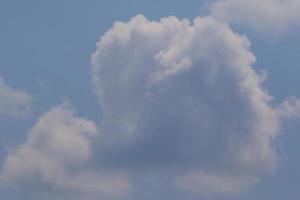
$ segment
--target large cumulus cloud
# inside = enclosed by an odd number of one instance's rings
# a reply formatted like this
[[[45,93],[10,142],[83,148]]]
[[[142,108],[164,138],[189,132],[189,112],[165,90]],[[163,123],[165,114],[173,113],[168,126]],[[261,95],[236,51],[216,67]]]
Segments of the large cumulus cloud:
[[[92,58],[92,81],[103,112],[103,117],[98,126],[88,119],[77,117],[75,112],[66,103],[55,107],[39,118],[36,124],[29,132],[28,137],[24,144],[19,146],[6,157],[0,179],[2,187],[11,187],[31,195],[26,199],[104,199],[114,197],[122,197],[139,183],[145,174],[157,175],[160,182],[167,183],[171,181],[175,187],[200,194],[221,193],[237,193],[260,180],[261,176],[273,172],[278,161],[276,150],[273,146],[274,139],[280,134],[282,121],[299,116],[300,112],[300,101],[294,97],[290,97],[278,106],[273,105],[273,98],[262,85],[266,77],[265,72],[258,73],[253,69],[256,59],[250,49],[250,43],[246,37],[233,32],[227,24],[218,22],[213,17],[198,17],[192,22],[186,19],[182,20],[175,17],[163,18],[159,21],[150,21],[140,14],[128,22],[115,22],[112,28],[106,32],[97,45],[97,49]]]
[[[180,20],[175,17],[163,18],[159,21],[151,21],[140,15],[135,17],[127,23],[115,22],[113,27],[102,37],[92,58],[93,67],[92,74],[95,92],[99,98],[104,114],[102,127],[106,140],[118,147],[111,150],[104,162],[116,167],[145,170],[156,169],[175,169],[176,179],[176,185],[187,190],[203,192],[223,192],[228,193],[237,192],[259,180],[260,175],[271,172],[275,169],[278,158],[272,144],[274,139],[279,133],[283,110],[275,108],[272,104],[272,98],[262,85],[265,78],[265,73],[257,73],[253,68],[256,58],[249,50],[250,43],[245,36],[237,34],[230,30],[227,24],[220,23],[209,17],[198,17],[192,23],[188,20]]]

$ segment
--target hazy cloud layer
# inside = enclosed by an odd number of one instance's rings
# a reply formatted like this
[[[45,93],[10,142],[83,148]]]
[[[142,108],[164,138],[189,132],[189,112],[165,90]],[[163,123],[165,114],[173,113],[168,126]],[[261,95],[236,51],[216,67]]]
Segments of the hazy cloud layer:
[[[76,117],[73,111],[65,104],[52,108],[48,113],[40,117],[36,125],[30,131],[26,142],[22,145],[18,147],[6,157],[4,166],[1,175],[1,184],[6,187],[15,187],[19,192],[24,190],[24,194],[30,193],[29,199],[75,199],[81,196],[83,197],[79,199],[92,199],[101,197],[116,196],[123,194],[128,190],[128,185],[126,177],[115,173],[112,176],[110,171],[101,171],[100,169],[94,170],[91,164],[91,160],[93,159],[92,148],[93,143],[99,139],[99,135],[95,124],[83,118]]]
[[[219,20],[223,21],[230,22],[244,26],[247,26],[256,31],[266,34],[276,36],[295,27],[299,27],[300,9],[300,0],[234,0],[217,0],[212,3],[212,15]]]
[[[103,36],[97,46],[97,50],[93,57],[93,68],[92,73],[95,92],[98,96],[104,113],[102,127],[105,139],[118,147],[112,150],[104,163],[110,162],[112,167],[140,170],[158,169],[162,170],[175,169],[176,185],[184,189],[202,193],[235,193],[258,181],[261,174],[269,173],[276,168],[277,156],[272,144],[280,129],[281,115],[279,110],[273,106],[271,102],[272,98],[262,86],[265,76],[256,72],[252,67],[255,62],[255,57],[249,50],[250,43],[246,37],[232,32],[226,24],[220,23],[209,17],[198,17],[192,22],[174,17],[163,18],[158,22],[148,20],[140,15],[135,17],[127,23],[115,22],[113,27]],[[283,110],[292,105],[282,106]]]
[[[23,116],[29,112],[30,111],[33,98],[28,94],[24,91],[18,90],[11,87],[0,77],[0,116]]]
[[[221,175],[213,173],[208,173],[204,171],[197,171],[195,172],[189,173],[185,175],[180,177],[176,180],[177,182],[177,186],[184,189],[189,190],[193,192],[202,194],[219,193],[224,193],[229,194],[238,193],[246,188],[251,184],[258,182],[258,178],[253,176],[231,176]]]

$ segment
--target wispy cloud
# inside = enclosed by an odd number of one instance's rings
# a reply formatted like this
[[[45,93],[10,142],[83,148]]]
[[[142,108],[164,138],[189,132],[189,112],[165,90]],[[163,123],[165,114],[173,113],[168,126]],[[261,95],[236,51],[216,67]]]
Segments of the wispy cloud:
[[[212,15],[219,20],[241,25],[269,36],[278,36],[285,32],[290,31],[296,27],[300,26],[299,20],[300,16],[300,0],[263,0],[265,1],[257,0],[217,0],[212,3]]]
[[[31,105],[33,100],[33,97],[24,91],[15,89],[10,86],[0,77],[0,116],[16,116],[18,117],[23,116],[29,113],[31,109]]]

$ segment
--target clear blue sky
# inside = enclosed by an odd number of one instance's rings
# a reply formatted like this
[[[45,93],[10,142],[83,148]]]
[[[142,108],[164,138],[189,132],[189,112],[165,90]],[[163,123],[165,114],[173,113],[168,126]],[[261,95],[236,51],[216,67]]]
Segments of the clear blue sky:
[[[41,114],[46,112],[52,107],[59,104],[65,99],[70,99],[74,108],[78,111],[78,115],[83,116],[97,123],[101,118],[102,114],[97,98],[93,93],[90,74],[91,64],[91,54],[96,50],[96,43],[99,39],[112,25],[117,20],[126,21],[138,14],[142,14],[152,20],[157,20],[163,17],[173,15],[181,19],[186,18],[191,19],[208,13],[205,2],[200,0],[173,1],[169,0],[162,1],[152,0],[127,0],[123,1],[111,0],[54,0],[50,1],[42,0],[0,0],[0,76],[12,87],[25,90],[34,97],[32,114],[25,119],[17,119],[7,118],[0,121],[0,162],[2,166],[8,148],[23,143],[28,132]],[[230,197],[218,196],[199,196],[169,188],[160,188],[149,180],[148,191],[136,192],[131,199],[138,200],[162,199],[166,200],[227,199],[250,200],[270,200],[293,199],[300,197],[299,185],[300,181],[299,133],[300,123],[296,121],[287,122],[282,134],[276,141],[276,147],[282,160],[273,175],[263,177],[262,182],[237,196]],[[300,86],[299,82],[300,68],[299,60],[300,46],[300,33],[296,31],[284,34],[279,39],[269,40],[251,31],[235,26],[236,31],[246,35],[251,42],[251,49],[257,57],[257,62],[254,67],[258,70],[263,69],[268,72],[268,78],[264,85],[279,104],[286,96],[293,95],[300,98]],[[12,195],[7,191],[0,190],[0,198],[7,199]]]

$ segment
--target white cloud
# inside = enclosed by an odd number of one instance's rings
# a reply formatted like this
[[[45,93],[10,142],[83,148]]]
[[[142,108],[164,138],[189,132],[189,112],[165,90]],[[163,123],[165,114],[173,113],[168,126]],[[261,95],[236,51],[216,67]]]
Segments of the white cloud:
[[[32,100],[33,99],[30,95],[23,91],[17,90],[13,88],[6,84],[2,78],[0,76],[0,115],[7,116],[23,116],[29,112],[31,108]]]
[[[248,26],[252,29],[260,32],[265,34],[277,36],[283,32],[287,31],[295,27],[299,27],[300,9],[300,0],[235,0],[217,0],[212,3],[212,16],[213,16],[220,20]]]
[[[127,179],[124,175],[116,173],[112,174],[109,170],[105,171],[93,169],[91,164],[93,155],[92,150],[92,146],[99,138],[96,125],[86,119],[76,117],[73,111],[65,104],[52,108],[48,113],[40,117],[37,123],[30,131],[26,142],[8,155],[5,160],[4,166],[1,175],[1,183],[6,186],[16,188],[19,192],[24,190],[32,193],[31,199],[58,199],[65,195],[64,199],[71,195],[70,200],[81,195],[85,196],[85,199],[94,199],[94,197],[104,197],[121,195],[128,190],[128,186]],[[38,191],[44,191],[41,195]]]
[[[184,174],[191,174],[195,171],[208,172],[209,174],[201,173],[195,176],[187,176],[177,173],[177,185],[193,191],[220,193],[237,192],[257,181],[262,174],[270,173],[276,168],[277,156],[272,144],[279,132],[282,118],[278,114],[278,110],[271,103],[272,98],[263,87],[262,83],[266,77],[262,74],[258,74],[252,67],[256,59],[249,49],[250,43],[245,36],[239,35],[231,31],[228,25],[215,21],[212,17],[196,18],[192,23],[187,20],[180,20],[175,17],[162,18],[159,22],[151,21],[140,15],[135,17],[127,23],[121,22],[115,22],[114,26],[102,37],[92,58],[93,67],[92,73],[95,92],[99,98],[104,114],[102,126],[104,137],[117,146],[111,153],[108,159],[113,167],[148,170],[153,169],[166,169],[173,167]],[[216,184],[215,188],[209,187]]]
[[[89,199],[123,197],[132,187],[129,181],[139,180],[139,175],[147,172],[171,175],[174,185],[182,189],[202,194],[219,193],[231,194],[237,193],[258,182],[261,176],[272,172],[276,167],[278,158],[272,144],[279,133],[282,120],[299,116],[299,99],[290,98],[277,107],[272,104],[272,99],[262,84],[266,76],[258,73],[252,67],[256,59],[249,49],[251,44],[246,37],[233,32],[226,23],[221,23],[210,17],[198,17],[192,22],[174,17],[163,18],[159,21],[150,21],[140,14],[127,22],[115,22],[114,26],[101,38],[92,57],[92,76],[95,92],[103,109],[103,119],[98,130],[95,123],[86,119],[77,117],[72,109],[66,104],[55,107],[41,117],[29,133],[26,142],[6,157],[1,176],[1,183],[33,194],[28,199]]]

